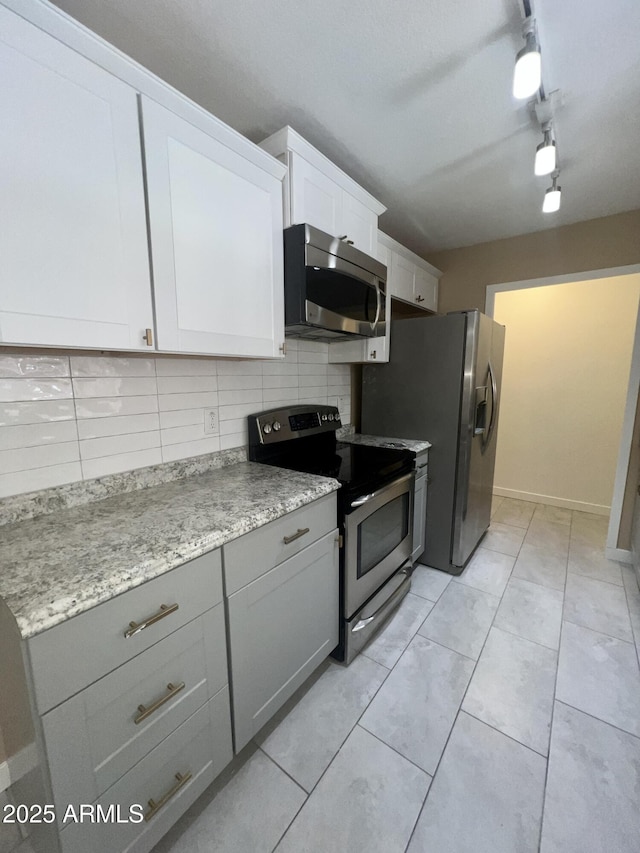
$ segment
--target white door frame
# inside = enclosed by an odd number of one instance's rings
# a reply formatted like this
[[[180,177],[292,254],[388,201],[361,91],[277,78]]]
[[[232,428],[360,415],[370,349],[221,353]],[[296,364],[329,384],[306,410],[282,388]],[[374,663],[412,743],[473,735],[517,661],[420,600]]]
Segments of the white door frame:
[[[640,390],[640,307],[639,305],[630,369],[629,381],[618,456],[606,546],[606,557],[631,564],[631,551],[617,548],[617,546],[628,467],[632,445],[633,431],[637,401]],[[495,297],[496,293],[551,285],[578,282],[640,273],[640,264],[573,273],[564,275],[486,285],[485,313],[493,318],[495,307]]]

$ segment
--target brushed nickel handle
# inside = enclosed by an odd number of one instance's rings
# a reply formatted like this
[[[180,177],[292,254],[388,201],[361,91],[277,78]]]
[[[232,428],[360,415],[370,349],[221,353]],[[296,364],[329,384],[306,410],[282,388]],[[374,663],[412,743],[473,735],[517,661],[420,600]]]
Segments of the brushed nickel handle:
[[[124,633],[124,637],[128,639],[137,634],[179,609],[178,602],[171,605],[161,604],[159,612],[139,623],[132,621],[129,623],[129,627]]]
[[[145,328],[145,334],[141,337],[146,343],[149,347],[153,346],[153,332],[151,328]]]
[[[418,295],[417,297],[416,295],[416,301],[419,303],[424,301],[424,297],[422,295]]]
[[[148,801],[149,809],[144,816],[145,823],[150,821],[161,808],[165,805],[177,794],[179,790],[191,780],[193,774],[189,771],[184,774],[179,772],[175,774],[176,784],[157,801],[150,799]]]
[[[185,688],[185,683],[182,682],[177,685],[173,685],[170,681],[167,686],[168,693],[148,707],[142,704],[138,706],[139,714],[134,718],[134,722],[136,725],[142,722],[174,697]]]
[[[298,529],[296,533],[290,536],[285,536],[283,539],[284,544],[289,544],[304,535],[308,533],[310,529],[308,527],[303,529]]]

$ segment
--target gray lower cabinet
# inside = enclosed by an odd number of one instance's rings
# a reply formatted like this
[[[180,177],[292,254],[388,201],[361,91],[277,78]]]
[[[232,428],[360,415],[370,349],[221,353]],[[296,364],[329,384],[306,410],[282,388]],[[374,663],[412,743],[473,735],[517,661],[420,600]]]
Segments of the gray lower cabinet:
[[[91,849],[103,853],[147,853],[192,802],[202,793],[233,757],[221,557],[219,549],[195,559],[27,641],[34,699],[39,711],[40,744],[48,772],[47,787],[55,809],[61,853],[85,853]],[[100,822],[81,817],[83,806],[105,817]],[[55,840],[43,850],[55,850]]]
[[[412,542],[413,546],[411,558],[414,564],[424,551],[425,546],[426,526],[427,471],[428,457],[428,453],[423,453],[416,458],[416,473],[414,497],[413,522],[413,538]]]
[[[226,590],[235,589],[228,597],[227,608],[235,751],[239,752],[338,644],[339,572],[339,553],[335,495],[329,495],[223,547]],[[270,566],[263,558],[267,552],[278,562]],[[239,575],[245,584],[236,590]],[[295,553],[287,557],[289,545]]]

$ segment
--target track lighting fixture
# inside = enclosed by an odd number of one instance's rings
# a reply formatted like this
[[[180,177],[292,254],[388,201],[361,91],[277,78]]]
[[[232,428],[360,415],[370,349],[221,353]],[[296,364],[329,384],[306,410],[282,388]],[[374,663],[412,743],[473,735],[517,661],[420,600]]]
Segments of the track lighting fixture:
[[[556,148],[555,142],[552,138],[550,122],[542,127],[544,138],[543,142],[537,145],[534,164],[534,172],[536,176],[541,176],[550,174],[556,170],[557,163]]]
[[[557,172],[553,175],[552,186],[546,190],[543,202],[542,209],[543,213],[549,213],[558,211],[561,203],[561,187],[557,185],[558,174]]]
[[[513,94],[515,98],[522,99],[530,97],[541,87],[541,61],[540,48],[537,41],[535,31],[535,19],[527,16],[523,25],[523,36],[525,40],[525,46],[517,53],[513,82]]]

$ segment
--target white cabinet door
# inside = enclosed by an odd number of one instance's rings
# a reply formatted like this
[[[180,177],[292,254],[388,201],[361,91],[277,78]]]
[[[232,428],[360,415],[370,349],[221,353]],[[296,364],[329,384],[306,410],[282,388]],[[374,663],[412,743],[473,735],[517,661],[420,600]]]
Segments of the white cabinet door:
[[[284,341],[282,230],[282,183],[226,145],[144,96],[142,106],[158,343],[158,349],[164,351],[250,357],[275,357]]]
[[[342,204],[344,191],[338,185],[295,152],[289,152],[289,158],[291,197],[291,224],[300,224],[307,223],[331,235],[340,236],[344,233],[341,229],[343,216]]]
[[[342,209],[342,224],[338,236],[347,238],[355,247],[369,255],[375,256],[377,249],[377,215],[356,198],[347,192],[343,190]]]
[[[414,300],[422,308],[435,312],[437,311],[438,279],[434,276],[416,265],[414,292]]]
[[[144,330],[153,326],[138,114],[136,93],[132,88],[7,9],[0,6],[0,110],[2,129],[0,136],[0,178],[3,190],[0,211],[0,339],[3,343],[130,350],[147,349]]]
[[[391,253],[391,260],[388,285],[392,297],[408,302],[414,302],[414,280],[416,267],[414,263],[397,252],[393,251]]]

